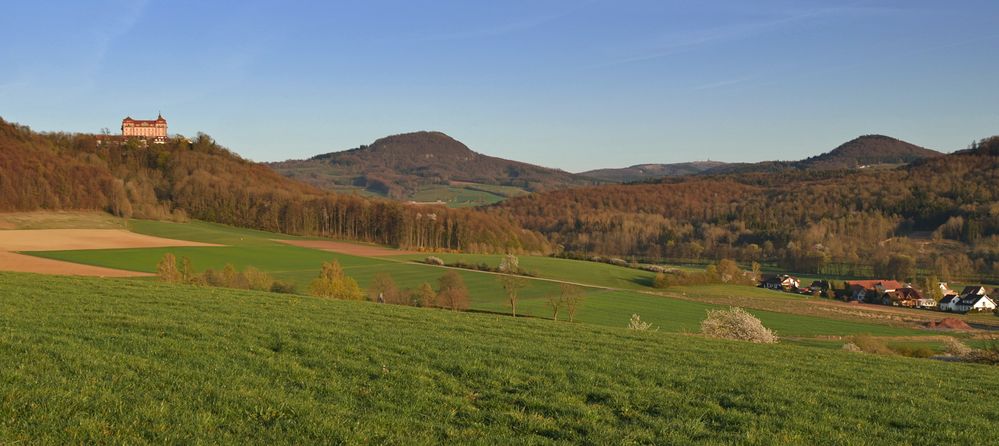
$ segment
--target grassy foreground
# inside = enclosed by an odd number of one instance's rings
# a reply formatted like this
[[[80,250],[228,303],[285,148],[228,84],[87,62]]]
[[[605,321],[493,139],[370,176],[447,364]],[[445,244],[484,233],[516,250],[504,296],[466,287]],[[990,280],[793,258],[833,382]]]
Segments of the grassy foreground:
[[[133,443],[328,443],[412,444],[416,443],[763,444],[979,444],[993,442],[999,433],[992,417],[999,390],[989,384],[999,378],[998,368],[858,354],[787,345],[763,346],[660,332],[644,333],[585,325],[227,290],[165,285],[148,281],[64,278],[0,272],[0,444]]]

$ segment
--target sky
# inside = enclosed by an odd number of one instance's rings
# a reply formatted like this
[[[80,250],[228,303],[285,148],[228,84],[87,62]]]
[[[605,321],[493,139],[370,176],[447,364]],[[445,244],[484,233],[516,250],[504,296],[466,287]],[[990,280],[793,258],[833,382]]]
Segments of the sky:
[[[479,152],[577,172],[596,168],[712,159],[723,161],[794,160],[824,152],[861,134],[885,134],[940,151],[954,151],[999,130],[999,1],[851,1],[731,0],[717,1],[543,0],[173,1],[97,0],[52,2],[7,2],[0,19],[0,117],[43,131],[99,132],[106,127],[117,133],[121,118],[152,119],[161,111],[175,134],[193,135],[203,131],[242,156],[257,161],[276,161],[353,148],[384,136],[419,130],[441,130]]]

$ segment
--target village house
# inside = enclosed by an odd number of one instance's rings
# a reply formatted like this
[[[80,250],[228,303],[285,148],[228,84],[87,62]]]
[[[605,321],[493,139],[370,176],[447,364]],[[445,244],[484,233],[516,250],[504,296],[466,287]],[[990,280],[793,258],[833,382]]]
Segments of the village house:
[[[796,278],[785,274],[783,275],[778,275],[765,277],[760,286],[764,288],[777,290],[788,291],[795,290],[800,287],[800,281]]]
[[[926,298],[916,289],[909,287],[905,287],[887,292],[882,296],[882,304],[886,305],[899,306],[913,308],[933,308],[937,306],[937,302],[930,298]]]
[[[845,284],[847,295],[847,300],[874,303],[883,303],[882,297],[886,294],[906,287],[902,283],[892,280],[855,280],[853,281],[846,281]]]
[[[940,300],[938,304],[938,308],[940,311],[951,312],[956,312],[956,303],[960,301],[960,296],[956,294],[947,294]]]
[[[963,313],[985,311],[994,311],[997,306],[995,301],[987,295],[987,291],[984,287],[978,286],[967,286],[962,292],[958,299],[952,301],[952,307],[954,312]]]

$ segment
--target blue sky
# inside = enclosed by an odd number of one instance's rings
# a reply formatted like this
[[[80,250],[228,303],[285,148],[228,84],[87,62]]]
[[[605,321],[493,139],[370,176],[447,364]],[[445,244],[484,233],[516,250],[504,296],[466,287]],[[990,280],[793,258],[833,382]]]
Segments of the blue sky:
[[[247,158],[263,161],[297,158],[359,146],[385,135],[425,129],[445,131],[480,152],[574,171],[649,162],[675,162],[706,159],[733,161],[797,159],[820,153],[861,134],[882,133],[942,151],[959,150],[975,139],[999,133],[999,1],[667,1],[587,0],[470,1],[94,1],[9,2],[0,18],[0,117],[46,131],[96,132],[119,127],[121,117],[150,118],[161,109],[173,132],[190,135],[203,131]]]

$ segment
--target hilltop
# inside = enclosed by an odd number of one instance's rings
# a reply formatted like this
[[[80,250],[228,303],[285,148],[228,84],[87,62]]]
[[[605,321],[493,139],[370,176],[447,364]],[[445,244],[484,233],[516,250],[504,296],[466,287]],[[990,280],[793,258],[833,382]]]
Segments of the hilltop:
[[[643,164],[622,168],[598,169],[580,173],[581,175],[610,182],[625,183],[655,180],[660,178],[699,175],[718,175],[768,173],[803,170],[814,171],[876,167],[893,167],[943,155],[942,153],[883,135],[864,135],[842,144],[831,151],[802,160],[794,161],[765,161],[753,163],[730,163],[715,161],[705,161],[669,164]]]
[[[450,186],[460,189],[485,187],[483,191],[503,196],[591,184],[597,181],[560,170],[490,156],[475,152],[459,141],[443,133],[423,131],[389,136],[355,149],[318,155],[305,160],[291,160],[268,164],[275,170],[285,176],[306,182],[318,187],[334,190],[348,190],[354,188],[382,196],[400,199],[413,199],[422,190],[428,187]],[[502,186],[512,188],[506,191],[488,186]]]
[[[814,171],[879,167],[893,167],[944,155],[940,152],[922,147],[892,137],[881,135],[863,135],[840,145],[831,151],[799,161],[767,161],[756,163],[734,163],[720,166],[705,170],[702,174],[736,174],[776,172],[784,170],[799,170]]]
[[[713,168],[723,166],[727,163],[716,161],[697,161],[691,162],[664,164],[641,164],[623,168],[609,168],[592,170],[579,173],[581,175],[606,181],[623,183],[648,180],[666,177],[692,175],[698,174]]]
[[[999,260],[995,234],[999,233],[999,216],[994,209],[999,190],[984,179],[999,176],[998,138],[984,139],[974,150],[922,158],[902,166],[881,169],[831,168],[877,161],[896,162],[933,154],[879,137],[868,137],[846,144],[832,153],[801,162],[820,167],[808,171],[790,167],[771,172],[689,176],[623,185],[603,185],[551,192],[504,201],[492,211],[527,228],[540,231],[571,255],[611,255],[655,261],[675,259],[690,261],[725,258],[774,264],[792,271],[861,276],[914,277],[916,269],[946,278],[978,279],[999,277]],[[880,147],[880,156],[864,156],[864,147]],[[912,265],[899,271],[898,265]]]
[[[538,234],[515,227],[508,222],[479,212],[435,206],[431,208],[411,206],[393,201],[333,193],[281,176],[266,166],[246,160],[218,144],[209,135],[199,134],[193,141],[182,137],[169,138],[162,144],[142,144],[135,140],[119,143],[98,144],[97,136],[90,134],[38,133],[25,126],[9,123],[0,118],[0,211],[69,210],[98,210],[124,217],[183,220],[191,218],[243,227],[291,234],[319,236],[379,243],[398,247],[497,251],[522,250],[540,252],[548,247]],[[420,219],[425,213],[432,213],[434,219]]]

